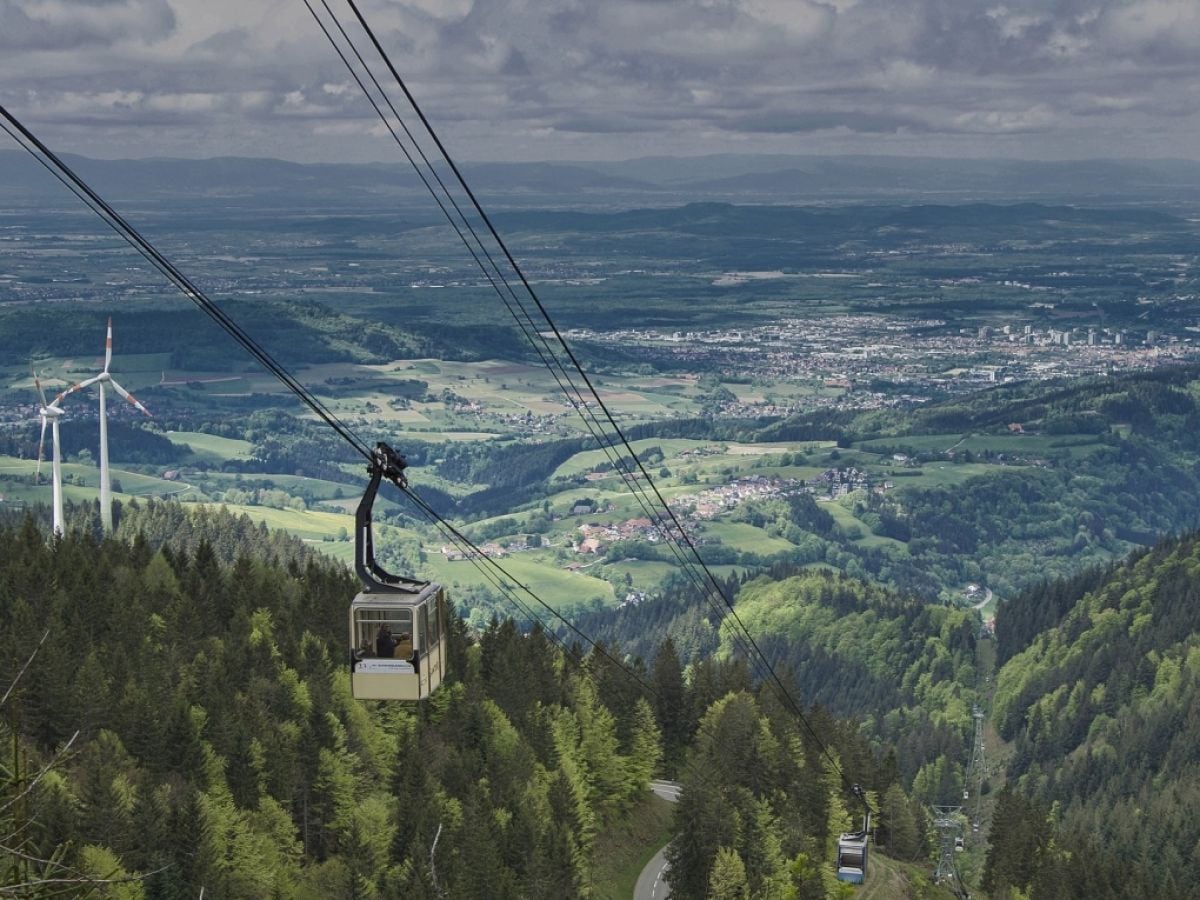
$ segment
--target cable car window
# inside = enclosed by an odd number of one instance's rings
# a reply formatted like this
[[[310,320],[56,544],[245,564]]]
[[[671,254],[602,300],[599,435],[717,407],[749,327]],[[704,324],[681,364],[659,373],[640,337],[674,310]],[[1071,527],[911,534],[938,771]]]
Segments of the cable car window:
[[[440,591],[429,606],[428,638],[429,642],[427,646],[431,647],[439,642],[441,630],[441,606],[442,596]]]
[[[389,657],[388,649],[392,658],[406,659],[411,657],[413,645],[412,638],[413,627],[412,610],[404,608],[385,609],[359,609],[355,611],[355,646],[365,658]]]
[[[420,605],[418,616],[418,645],[427,648],[432,644],[427,640],[428,630],[428,624],[427,605]]]

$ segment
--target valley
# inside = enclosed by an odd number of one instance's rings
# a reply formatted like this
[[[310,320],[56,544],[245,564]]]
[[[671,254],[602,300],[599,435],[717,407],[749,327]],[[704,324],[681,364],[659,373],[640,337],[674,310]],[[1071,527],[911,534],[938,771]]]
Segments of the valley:
[[[839,568],[942,603],[967,603],[972,585],[1008,597],[1041,573],[1066,574],[1192,522],[1181,507],[1117,521],[1106,488],[1156,436],[1130,437],[1129,414],[1089,407],[1047,417],[1031,398],[1041,391],[1057,396],[1074,381],[1189,369],[1196,359],[1195,270],[1185,245],[1195,227],[1183,211],[1019,205],[771,207],[694,202],[680,207],[572,212],[509,206],[499,220],[579,355],[612,419],[631,434],[638,460],[712,565],[727,573],[762,569],[778,562]],[[560,385],[440,230],[410,200],[369,198],[358,211],[298,205],[229,206],[192,197],[183,212],[161,197],[138,199],[135,210],[241,323],[351,426],[408,454],[414,487],[462,524],[487,553],[506,557],[562,608],[616,607],[655,595],[672,569],[655,544],[662,532],[624,491],[621,459],[596,452]],[[120,245],[76,213],[18,204],[9,209],[0,242],[0,346],[8,360],[28,359],[52,384],[67,385],[89,371],[99,343],[98,306],[116,313],[116,363],[122,378],[154,412],[155,420],[114,426],[121,502],[150,497],[219,504],[295,534],[337,559],[347,560],[360,469],[290,397],[195,311],[181,307]],[[486,620],[499,601],[419,517],[385,497],[382,552],[402,568],[465,588],[464,607]],[[31,475],[38,444],[28,363],[0,367],[0,483],[7,507],[46,501],[49,488]],[[932,501],[968,506],[1016,486],[1026,530],[967,543],[928,531],[921,512]],[[72,398],[65,432],[67,500],[85,502],[96,482],[95,412],[86,395]],[[1013,412],[983,423],[959,410],[990,403]],[[1188,472],[1187,448],[1157,446]],[[1192,475],[1157,476],[1190,492]],[[1196,394],[1181,374],[1180,396]]]
[[[1080,865],[1065,846],[1140,848],[1131,876],[1153,894],[1185,896],[1191,882],[1160,878],[1149,845],[1079,798],[1098,780],[1105,810],[1123,811],[1128,787],[1175,823],[1185,806],[1150,793],[1157,763],[1126,739],[1127,722],[1151,722],[1157,743],[1190,772],[1177,718],[1193,678],[1185,584],[1195,542],[1159,543],[1200,526],[1200,359],[1197,354],[1195,219],[1181,206],[1086,208],[1045,204],[747,206],[721,202],[573,210],[512,199],[500,217],[596,390],[590,426],[562,387],[580,374],[542,364],[552,333],[506,313],[428,219],[405,201],[323,209],[296,201],[268,206],[192,198],[185,210],[143,195],[136,210],[230,312],[363,441],[384,440],[408,456],[408,481],[426,510],[388,488],[375,507],[376,554],[388,569],[445,584],[455,605],[452,676],[424,715],[355,704],[348,695],[340,640],[364,464],[334,433],[110,239],[63,211],[18,202],[5,210],[0,255],[0,540],[13,558],[87,560],[49,583],[16,566],[3,610],[7,658],[17,659],[43,614],[63,629],[85,617],[86,572],[116,573],[96,594],[109,617],[85,666],[66,674],[39,660],[36,698],[19,700],[43,756],[87,710],[81,692],[95,678],[101,711],[54,835],[92,826],[105,798],[88,781],[100,770],[136,786],[111,840],[122,859],[142,870],[169,856],[174,871],[149,878],[157,892],[202,872],[234,895],[280,877],[305,897],[352,876],[382,897],[389,839],[428,856],[446,829],[445,878],[465,895],[603,891],[599,879],[632,883],[651,843],[674,834],[672,890],[700,897],[722,859],[761,895],[837,896],[832,848],[859,813],[843,783],[852,772],[878,810],[879,867],[864,895],[946,896],[929,878],[933,805],[972,800],[956,823],[964,883],[1049,897]],[[93,393],[65,397],[61,427],[67,534],[47,545],[49,446],[42,446],[31,372],[58,391],[96,370],[104,317],[114,316],[114,370],[154,416],[109,403],[117,541],[103,541],[97,503],[98,419]],[[236,829],[262,842],[254,862],[188,861],[142,836],[157,797],[204,805],[202,845],[218,859]],[[173,745],[211,761],[186,783],[164,777],[149,756]],[[686,533],[729,606],[689,584],[674,538]],[[649,807],[639,788],[654,774],[685,784],[680,814]],[[170,722],[138,734],[153,676],[172,686]],[[438,816],[397,817],[385,779],[421,798]],[[435,893],[439,876],[396,862],[387,879]],[[970,770],[976,706],[983,710],[984,777]],[[133,669],[123,665],[121,635],[149,623]],[[595,422],[619,425],[629,443],[599,450]],[[513,599],[518,587],[561,617],[561,629]],[[1115,681],[1085,661],[1077,642],[1114,663]],[[422,514],[433,511],[473,542],[469,550]],[[1124,781],[1112,762],[1117,747],[1139,765]],[[444,756],[419,766],[402,751],[422,747]]]

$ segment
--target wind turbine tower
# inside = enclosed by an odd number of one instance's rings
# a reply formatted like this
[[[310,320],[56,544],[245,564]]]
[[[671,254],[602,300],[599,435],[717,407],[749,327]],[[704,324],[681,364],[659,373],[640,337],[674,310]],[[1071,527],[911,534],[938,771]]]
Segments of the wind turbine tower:
[[[37,474],[40,478],[40,468],[44,453],[44,442],[47,423],[51,424],[52,440],[52,482],[53,500],[52,509],[54,534],[61,536],[64,532],[64,527],[59,420],[63,414],[61,403],[70,389],[59,393],[52,402],[47,403],[45,394],[38,377],[34,372],[34,381],[40,402],[41,434],[39,442]]]
[[[106,386],[111,386],[115,392],[148,417],[152,414],[131,394],[120,385],[111,375],[109,371],[111,362],[113,345],[111,317],[108,317],[104,367],[99,374],[80,383],[79,388],[85,388],[96,384],[99,394],[100,450],[100,499],[101,519],[104,531],[110,534],[112,530],[112,509],[107,427],[106,398]]]

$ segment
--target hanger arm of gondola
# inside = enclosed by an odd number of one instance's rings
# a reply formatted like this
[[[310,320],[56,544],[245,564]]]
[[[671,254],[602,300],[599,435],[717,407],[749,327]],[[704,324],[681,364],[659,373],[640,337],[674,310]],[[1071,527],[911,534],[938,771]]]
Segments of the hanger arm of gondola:
[[[355,564],[357,574],[362,582],[364,591],[392,592],[398,590],[419,591],[427,583],[392,574],[385,569],[375,560],[373,534],[373,509],[381,482],[385,478],[403,492],[407,487],[407,479],[403,471],[407,468],[406,458],[384,442],[379,442],[374,449],[367,469],[369,480],[356,511]]]

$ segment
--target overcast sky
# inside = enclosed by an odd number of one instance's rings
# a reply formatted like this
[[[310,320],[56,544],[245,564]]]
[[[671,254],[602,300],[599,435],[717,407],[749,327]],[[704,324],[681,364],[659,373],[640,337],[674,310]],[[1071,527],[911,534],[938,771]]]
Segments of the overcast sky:
[[[916,154],[938,156],[1043,158],[1200,157],[1200,0],[550,0],[359,0],[365,13],[454,155],[469,160],[605,159],[723,152]],[[396,160],[396,153],[301,0],[0,0],[0,99],[57,149],[103,157],[251,155],[310,160]],[[345,0],[327,0],[349,18]]]

